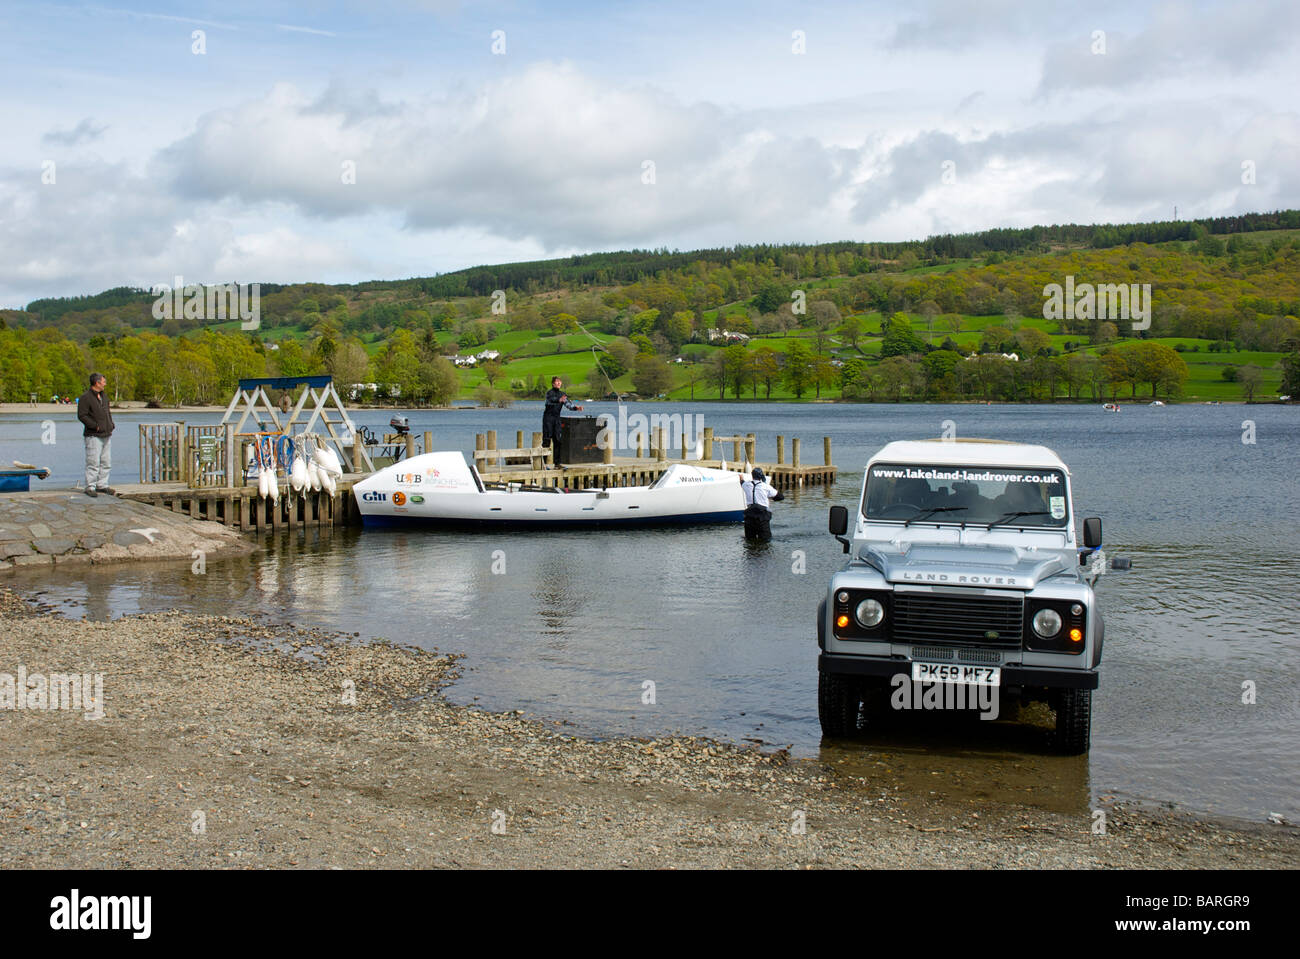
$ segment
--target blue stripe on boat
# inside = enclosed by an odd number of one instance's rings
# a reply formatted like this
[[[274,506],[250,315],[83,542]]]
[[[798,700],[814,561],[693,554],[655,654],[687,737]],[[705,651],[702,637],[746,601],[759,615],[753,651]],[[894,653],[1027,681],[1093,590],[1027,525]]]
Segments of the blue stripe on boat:
[[[621,528],[672,525],[689,523],[704,524],[738,523],[743,521],[744,511],[721,511],[723,512],[685,514],[656,517],[645,516],[605,519],[573,520],[470,519],[400,515],[363,515],[364,526],[373,528],[400,527],[480,528],[561,529],[615,527]]]

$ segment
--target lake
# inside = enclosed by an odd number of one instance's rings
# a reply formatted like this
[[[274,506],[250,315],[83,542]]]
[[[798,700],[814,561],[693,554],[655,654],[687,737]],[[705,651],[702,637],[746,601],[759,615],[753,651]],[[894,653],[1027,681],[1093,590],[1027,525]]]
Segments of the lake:
[[[1297,729],[1300,725],[1300,612],[1294,559],[1300,523],[1300,410],[1277,406],[1126,406],[1116,415],[1094,406],[639,404],[628,411],[700,414],[717,433],[757,432],[760,460],[773,460],[775,434],[802,437],[805,461],[820,461],[822,435],[831,435],[840,478],[834,487],[797,491],[775,506],[772,544],[749,546],[737,527],[604,532],[496,533],[302,530],[263,540],[264,549],[244,560],[210,564],[202,577],[188,568],[141,564],[10,576],[14,585],[93,619],[175,607],[201,612],[253,614],[467,654],[449,699],[566,722],[587,736],[687,733],[790,747],[796,756],[820,756],[840,769],[891,776],[904,791],[997,797],[1082,812],[1108,797],[1148,800],[1257,821],[1276,811],[1297,822]],[[1076,517],[1103,516],[1108,553],[1133,558],[1133,572],[1107,575],[1098,588],[1108,627],[1102,682],[1094,702],[1093,747],[1088,757],[1054,756],[1042,728],[1029,724],[916,722],[850,743],[822,744],[816,714],[815,607],[844,556],[825,530],[828,506],[854,503],[867,457],[889,440],[938,436],[949,419],[959,435],[1043,443],[1058,452],[1073,470]],[[0,417],[0,456],[51,465],[55,475],[42,486],[72,485],[81,464],[80,429],[70,408],[50,445],[41,444],[42,415]],[[510,444],[515,429],[540,430],[540,403],[493,411],[408,411],[413,432],[433,431],[436,448],[472,449],[474,433],[493,428]],[[117,415],[114,480],[136,482],[136,424],[169,419],[153,411]],[[390,413],[359,410],[356,421],[380,431]],[[1243,704],[1243,684],[1253,684],[1257,703]],[[654,683],[654,704],[642,703],[645,682]],[[186,416],[188,422],[216,422],[219,414]],[[615,404],[594,403],[587,412],[611,412]],[[506,570],[492,572],[497,550]]]

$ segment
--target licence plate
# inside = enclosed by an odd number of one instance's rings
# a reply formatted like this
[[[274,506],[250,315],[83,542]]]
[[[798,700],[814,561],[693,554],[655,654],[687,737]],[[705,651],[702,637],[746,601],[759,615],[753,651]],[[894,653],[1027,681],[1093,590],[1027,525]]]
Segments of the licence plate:
[[[1000,668],[984,666],[912,662],[912,680],[916,682],[935,682],[990,686],[1000,686]]]

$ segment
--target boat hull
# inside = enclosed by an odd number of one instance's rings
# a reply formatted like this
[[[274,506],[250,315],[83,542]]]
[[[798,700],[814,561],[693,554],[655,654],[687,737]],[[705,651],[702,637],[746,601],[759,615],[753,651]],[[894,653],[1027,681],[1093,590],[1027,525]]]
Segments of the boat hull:
[[[599,529],[691,524],[742,523],[745,503],[737,473],[673,463],[652,486],[564,491],[553,489],[487,488],[459,452],[436,452],[414,457],[378,472],[354,487],[355,500],[366,526],[435,526],[475,529]]]

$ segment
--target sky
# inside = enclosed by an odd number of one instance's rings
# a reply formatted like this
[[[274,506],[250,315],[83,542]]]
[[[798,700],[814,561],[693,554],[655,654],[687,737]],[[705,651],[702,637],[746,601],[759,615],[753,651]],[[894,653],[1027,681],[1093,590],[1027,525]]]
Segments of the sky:
[[[93,4],[4,0],[0,19],[0,307],[19,308],[37,297],[85,295],[113,287],[202,282],[353,282],[430,275],[470,266],[629,248],[691,249],[763,242],[888,241],[1012,226],[1180,219],[1300,207],[1300,5],[1291,0],[1242,0],[1230,3],[1049,3],[1013,0],[820,3],[580,2],[353,0]]]

